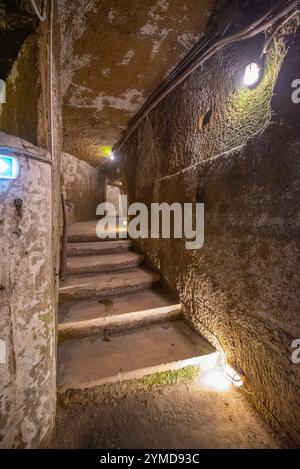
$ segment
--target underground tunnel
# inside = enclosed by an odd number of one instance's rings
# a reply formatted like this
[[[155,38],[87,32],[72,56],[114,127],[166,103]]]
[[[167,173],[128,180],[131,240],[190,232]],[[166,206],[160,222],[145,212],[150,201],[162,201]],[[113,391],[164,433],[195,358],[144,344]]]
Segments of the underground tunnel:
[[[213,449],[282,450],[300,447],[300,153],[300,0],[1,0],[0,5],[0,449],[44,449],[52,455],[59,449],[97,449],[102,462],[134,465],[125,450],[166,451],[150,455],[148,463],[170,463],[170,448],[176,463],[200,462],[192,450]],[[186,450],[180,461],[178,451]]]

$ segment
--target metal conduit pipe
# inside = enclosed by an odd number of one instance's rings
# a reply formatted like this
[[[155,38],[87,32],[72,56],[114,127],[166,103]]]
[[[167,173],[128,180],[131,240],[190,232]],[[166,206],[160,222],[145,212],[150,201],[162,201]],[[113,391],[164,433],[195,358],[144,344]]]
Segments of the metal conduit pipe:
[[[283,18],[285,23],[287,20],[286,15],[290,19],[299,12],[299,8],[300,0],[295,0],[287,6],[276,12],[272,9],[270,10],[257,20],[241,30],[216,41],[211,45],[207,45],[211,42],[210,38],[205,40],[205,47],[201,41],[186,57],[179,65],[148,99],[140,111],[136,115],[131,122],[125,134],[113,148],[113,152],[117,154],[128,140],[140,124],[159,103],[175,89],[195,71],[217,52],[221,50],[226,46],[235,42],[245,40],[253,37],[265,31]],[[206,51],[202,51],[206,47]],[[202,52],[202,56],[198,56]]]
[[[203,52],[203,50],[216,40],[219,34],[215,33],[210,35],[205,39],[199,41],[179,64],[170,74],[162,84],[150,95],[149,100],[151,100],[158,95],[161,90],[162,85],[165,88],[169,82],[188,66],[194,60]],[[274,12],[275,8],[273,7],[264,15],[251,25],[252,29],[258,26]]]

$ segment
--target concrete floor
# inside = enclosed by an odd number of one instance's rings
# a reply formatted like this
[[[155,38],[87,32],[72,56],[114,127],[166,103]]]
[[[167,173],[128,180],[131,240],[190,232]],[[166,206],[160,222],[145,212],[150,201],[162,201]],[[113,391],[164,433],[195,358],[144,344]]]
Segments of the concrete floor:
[[[167,449],[242,448],[252,449],[257,448],[279,448],[280,445],[240,392],[230,386],[228,390],[218,391],[204,387],[193,381],[129,393],[121,398],[99,403],[74,404],[58,409],[56,434],[53,443],[53,448],[92,448],[109,449],[118,448],[122,449],[137,448]]]

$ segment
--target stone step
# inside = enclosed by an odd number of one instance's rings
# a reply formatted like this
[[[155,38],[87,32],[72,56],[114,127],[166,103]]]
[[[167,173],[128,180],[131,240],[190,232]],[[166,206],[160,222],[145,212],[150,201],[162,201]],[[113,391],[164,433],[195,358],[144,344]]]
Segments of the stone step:
[[[103,242],[101,241],[97,242],[75,243],[69,243],[68,246],[67,253],[68,257],[79,256],[101,255],[110,254],[129,251],[132,247],[132,243],[131,240],[116,240],[114,241],[107,241]]]
[[[96,227],[99,220],[93,220],[91,221],[81,222],[71,225],[68,229],[68,241],[72,243],[73,242],[98,242],[101,240],[97,235]],[[109,242],[116,238],[116,239],[120,238],[127,239],[127,227],[121,224],[117,226],[111,231],[107,230],[105,233],[107,237],[103,240],[104,242],[108,241]]]
[[[60,284],[59,297],[60,303],[64,303],[96,298],[105,298],[108,296],[115,296],[150,288],[158,284],[160,280],[160,276],[157,273],[140,268],[137,268],[127,271],[82,275],[72,276]]]
[[[59,309],[59,323],[58,328],[60,340],[65,340],[69,338],[82,337],[94,334],[103,334],[107,335],[113,332],[127,330],[151,324],[170,320],[177,319],[181,316],[181,304],[173,298],[166,292],[160,288],[156,290],[148,290],[125,295],[118,297],[107,298],[98,300],[93,300],[61,305]]]
[[[72,257],[67,260],[67,271],[69,275],[96,273],[99,272],[115,272],[134,268],[140,265],[144,261],[144,256],[138,254],[133,252],[124,252],[126,253],[109,254],[94,256],[82,256]]]
[[[147,375],[179,369],[192,365],[205,369],[212,367],[216,360],[216,351],[206,340],[195,332],[181,319],[163,324],[152,325],[113,335],[108,340],[100,336],[91,336],[79,339],[73,339],[62,342],[59,346],[58,388],[61,393],[71,389],[82,390],[105,384],[142,378]]]

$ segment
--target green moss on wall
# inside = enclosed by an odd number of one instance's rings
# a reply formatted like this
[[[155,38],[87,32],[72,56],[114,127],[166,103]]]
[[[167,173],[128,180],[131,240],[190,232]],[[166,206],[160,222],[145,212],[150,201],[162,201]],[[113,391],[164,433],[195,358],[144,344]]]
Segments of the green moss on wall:
[[[276,83],[286,51],[285,43],[280,38],[273,44],[267,55],[267,60],[264,67],[262,80],[257,87],[250,89],[242,83],[240,85],[235,92],[230,98],[225,114],[225,119],[227,123],[226,134],[226,142],[230,141],[231,146],[235,146],[233,142],[237,139],[237,134],[236,129],[243,129],[243,132],[246,136],[254,134],[264,128],[271,121],[271,101]],[[243,142],[238,141],[235,143],[239,144]]]

